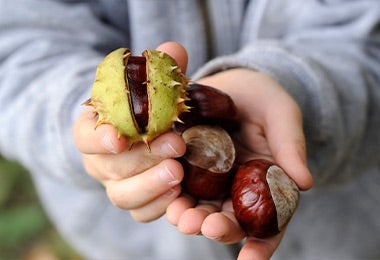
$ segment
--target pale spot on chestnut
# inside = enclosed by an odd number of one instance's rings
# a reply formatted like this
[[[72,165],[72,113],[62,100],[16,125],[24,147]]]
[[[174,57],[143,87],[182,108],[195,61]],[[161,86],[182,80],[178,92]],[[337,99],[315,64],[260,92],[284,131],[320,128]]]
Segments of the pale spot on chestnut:
[[[267,180],[272,197],[276,208],[277,214],[278,227],[281,232],[285,227],[296,210],[299,199],[299,190],[297,186],[294,182],[280,167],[274,165],[270,166],[267,172]]]
[[[190,128],[185,131],[182,136],[187,146],[187,151],[184,158],[191,164],[216,173],[226,173],[231,169],[235,160],[235,149],[231,138],[227,132],[222,128],[215,126],[198,125]]]

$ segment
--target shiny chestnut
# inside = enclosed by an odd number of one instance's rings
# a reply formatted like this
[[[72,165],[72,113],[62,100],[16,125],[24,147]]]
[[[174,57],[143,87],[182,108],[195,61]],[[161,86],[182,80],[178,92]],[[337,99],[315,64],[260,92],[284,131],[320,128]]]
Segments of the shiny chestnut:
[[[221,127],[230,132],[235,131],[239,128],[239,123],[237,120],[237,112],[235,104],[229,95],[218,89],[208,86],[196,83],[191,83],[188,85],[187,92],[188,100],[185,101],[186,106],[190,107],[190,113],[182,113],[180,116],[181,123],[176,121],[175,125],[176,131],[182,132],[189,127],[197,125],[216,125]]]
[[[299,191],[296,185],[281,168],[269,161],[261,159],[256,159],[247,162],[239,168],[234,179],[231,191],[231,196],[235,215],[241,226],[249,236],[253,236],[259,238],[266,238],[277,234],[284,229],[294,213],[297,207],[299,198]]]

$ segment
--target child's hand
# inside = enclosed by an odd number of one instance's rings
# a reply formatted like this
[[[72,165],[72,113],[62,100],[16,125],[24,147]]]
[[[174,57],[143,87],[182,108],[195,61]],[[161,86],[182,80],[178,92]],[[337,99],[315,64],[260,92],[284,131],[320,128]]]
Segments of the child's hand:
[[[88,174],[100,182],[105,186],[108,197],[114,205],[120,208],[129,210],[134,219],[141,222],[154,220],[164,214],[168,205],[181,193],[180,183],[183,177],[183,168],[174,158],[181,156],[185,153],[185,145],[181,137],[173,133],[167,133],[154,140],[150,145],[150,153],[145,144],[135,144],[130,150],[124,137],[118,138],[116,131],[111,125],[104,124],[99,126],[95,129],[97,118],[93,116],[93,108],[86,108],[75,124],[73,130],[74,140],[79,150],[82,154],[83,162]],[[175,43],[167,43],[158,47],[159,50],[166,52],[177,60],[178,65],[185,72],[187,64],[187,54],[183,47]]]
[[[202,79],[199,83],[218,88],[229,94],[236,104],[241,124],[240,132],[233,136],[238,154],[238,161],[243,162],[253,158],[266,158],[272,160],[282,167],[297,184],[301,190],[306,190],[312,187],[312,179],[306,165],[306,155],[302,121],[302,115],[296,103],[278,83],[265,74],[245,69],[233,69]],[[178,227],[179,231],[186,234],[201,234],[216,241],[228,244],[238,242],[244,238],[245,234],[239,225],[234,215],[231,200],[223,201],[197,201],[186,196],[181,196],[169,205],[167,212],[168,221]],[[282,231],[280,234],[268,239],[262,239],[248,238],[239,255],[239,259],[269,259],[279,244],[283,235]]]

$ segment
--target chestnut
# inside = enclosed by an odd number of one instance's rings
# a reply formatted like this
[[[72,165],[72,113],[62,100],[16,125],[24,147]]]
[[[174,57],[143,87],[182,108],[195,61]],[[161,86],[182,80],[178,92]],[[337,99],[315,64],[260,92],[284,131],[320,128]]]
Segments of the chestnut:
[[[294,213],[297,207],[299,198],[299,191],[297,186],[280,167],[267,160],[259,159],[255,159],[247,162],[240,167],[237,172],[234,179],[231,190],[231,196],[235,215],[241,226],[249,236],[253,236],[259,238],[264,238],[272,236],[278,233],[284,229]]]
[[[139,128],[140,129],[144,129],[148,126],[149,113],[148,115],[149,107],[149,103],[147,89],[147,85],[146,58],[143,56],[127,56],[125,59],[126,68],[125,73],[126,82],[128,83],[129,87],[132,108],[135,120]]]
[[[197,125],[188,129],[183,132],[182,136],[186,144],[186,153],[180,160],[184,168],[185,174],[184,179],[182,183],[184,190],[194,197],[200,199],[211,200],[224,198],[228,196],[236,167],[235,164],[235,149],[231,138],[227,132],[222,128],[217,126]]]
[[[239,127],[236,114],[237,114],[235,104],[229,95],[218,89],[208,86],[195,83],[190,83],[186,91],[189,99],[185,101],[185,105],[190,108],[190,113],[181,113],[180,118],[181,122],[175,122],[175,128],[179,133],[190,127],[196,125],[217,125],[229,131],[236,131]]]

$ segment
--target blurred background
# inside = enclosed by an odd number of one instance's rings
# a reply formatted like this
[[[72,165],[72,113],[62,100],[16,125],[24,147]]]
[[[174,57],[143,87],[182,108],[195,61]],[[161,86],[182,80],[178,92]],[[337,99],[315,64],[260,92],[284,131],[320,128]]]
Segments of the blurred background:
[[[40,204],[31,179],[27,171],[18,164],[4,159],[0,156],[0,260],[6,260],[23,259],[28,260],[81,259],[81,257],[71,248],[62,239],[49,221]]]

